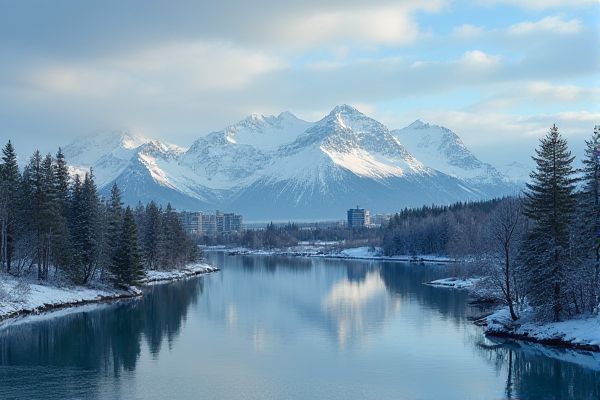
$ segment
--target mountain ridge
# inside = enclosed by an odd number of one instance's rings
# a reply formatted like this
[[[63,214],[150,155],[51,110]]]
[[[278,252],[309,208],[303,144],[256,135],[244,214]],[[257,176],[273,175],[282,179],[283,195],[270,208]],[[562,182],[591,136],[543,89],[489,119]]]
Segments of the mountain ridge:
[[[198,138],[186,149],[164,142],[125,132],[82,138],[65,147],[65,154],[74,174],[92,166],[102,192],[106,194],[113,182],[120,185],[127,205],[153,200],[163,204],[170,202],[175,208],[189,210],[228,209],[243,213],[247,219],[266,220],[270,218],[320,219],[340,218],[348,207],[359,204],[378,212],[394,212],[404,207],[435,203],[446,204],[461,200],[477,200],[508,194],[516,190],[516,185],[490,165],[481,161],[472,154],[456,134],[448,129],[417,120],[405,128],[391,131],[383,124],[348,105],[342,103],[317,122],[304,121],[288,111],[268,116],[253,114],[223,129]]]

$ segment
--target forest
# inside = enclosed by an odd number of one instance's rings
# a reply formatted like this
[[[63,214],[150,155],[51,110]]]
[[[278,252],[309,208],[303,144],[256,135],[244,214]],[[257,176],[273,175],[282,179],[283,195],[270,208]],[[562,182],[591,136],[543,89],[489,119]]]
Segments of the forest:
[[[105,199],[99,195],[92,170],[81,176],[76,174],[72,177],[63,153],[60,148],[55,156],[49,155],[43,156],[36,150],[22,170],[18,164],[15,150],[10,140],[2,150],[2,159],[0,163],[0,269],[16,277],[36,274],[39,281],[46,281],[50,278],[67,280],[74,284],[86,284],[95,280],[111,282],[116,286],[134,285],[143,277],[145,270],[160,270],[177,268],[198,259],[200,254],[196,245],[186,234],[175,211],[168,205],[164,209],[152,202],[146,205],[139,204],[135,209],[123,206],[119,188],[113,184],[109,198]]]

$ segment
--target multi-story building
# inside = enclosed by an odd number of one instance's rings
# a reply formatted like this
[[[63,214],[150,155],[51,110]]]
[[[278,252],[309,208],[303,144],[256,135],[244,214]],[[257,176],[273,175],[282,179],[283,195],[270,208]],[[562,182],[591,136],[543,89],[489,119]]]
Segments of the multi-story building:
[[[242,216],[234,213],[223,213],[217,210],[214,214],[211,214],[199,212],[188,212],[186,211],[178,213],[183,227],[186,232],[193,235],[199,235],[214,236],[225,233],[240,232],[243,230],[243,220]]]
[[[375,226],[382,226],[387,224],[390,220],[393,215],[394,214],[375,214],[371,219],[371,223]]]
[[[370,225],[370,216],[369,211],[361,208],[358,206],[353,209],[349,209],[347,212],[347,225],[349,229],[362,228]]]
[[[179,217],[182,224],[183,229],[189,234],[194,235],[198,235],[202,234],[203,213],[199,212],[188,212],[184,211],[184,212],[179,213]]]
[[[223,216],[223,233],[237,232],[241,232],[243,229],[243,220],[242,216],[232,213],[224,213]]]
[[[224,214],[217,210],[215,214],[216,228],[216,232],[219,233],[223,233],[224,223]]]
[[[205,235],[210,236],[214,236],[217,234],[217,230],[216,215],[214,214],[203,214],[202,223],[202,234]]]

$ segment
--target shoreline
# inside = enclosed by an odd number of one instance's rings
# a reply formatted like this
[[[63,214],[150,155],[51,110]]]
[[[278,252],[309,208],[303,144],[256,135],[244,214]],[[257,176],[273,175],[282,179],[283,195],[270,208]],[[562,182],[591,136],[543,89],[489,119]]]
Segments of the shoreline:
[[[487,315],[473,321],[474,324],[482,328],[486,336],[541,344],[546,346],[596,352],[600,352],[600,316],[584,316],[574,319],[557,322],[540,323],[535,320],[531,312],[523,312],[517,321],[512,321],[506,305],[496,309]],[[468,290],[469,296],[480,301],[486,301],[485,293],[477,292],[476,284],[483,278],[468,278],[464,279],[454,278],[445,278],[425,283],[430,286],[458,290]],[[488,298],[489,303],[497,303],[497,299]]]
[[[531,312],[522,312],[520,318],[516,321],[512,321],[506,307],[501,307],[491,314],[473,322],[477,325],[482,327],[486,336],[516,340],[556,347],[596,352],[600,352],[600,315],[589,315],[562,321],[541,323],[535,320]]]
[[[23,301],[0,301],[0,324],[5,324],[23,318],[34,315],[50,314],[56,311],[80,307],[87,305],[109,303],[138,298],[144,294],[142,288],[158,284],[165,284],[219,271],[219,269],[205,263],[198,263],[171,271],[147,271],[146,277],[141,280],[139,285],[124,289],[117,289],[110,287],[93,287],[79,286],[61,287],[48,285],[30,284],[33,297],[42,294],[51,298],[30,299]],[[26,304],[27,300],[31,303]]]
[[[600,353],[600,345],[574,343],[562,340],[560,338],[546,339],[540,339],[523,334],[519,334],[510,332],[486,332],[484,328],[485,335],[490,337],[501,338],[539,344],[556,348],[588,351]]]
[[[446,257],[430,255],[408,256],[409,255],[393,256],[382,256],[376,255],[365,248],[354,248],[346,249],[336,253],[327,253],[317,250],[310,251],[278,250],[257,250],[241,248],[204,247],[203,251],[225,252],[228,255],[243,255],[266,256],[282,256],[312,258],[352,260],[358,260],[413,263],[444,264],[459,263],[465,261]],[[343,253],[348,250],[348,254]],[[364,251],[355,251],[360,249]],[[356,255],[352,255],[353,251]]]

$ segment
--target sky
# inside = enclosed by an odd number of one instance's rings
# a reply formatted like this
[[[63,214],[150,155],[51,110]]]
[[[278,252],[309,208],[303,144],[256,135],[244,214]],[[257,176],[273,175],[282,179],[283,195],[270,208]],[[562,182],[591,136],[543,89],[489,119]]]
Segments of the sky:
[[[596,0],[477,0],[471,1],[433,0],[370,0],[236,1],[71,0],[0,0],[0,141],[12,139],[20,153],[30,153],[35,147],[47,153],[80,137],[104,131],[124,130],[184,146],[209,132],[219,130],[253,113],[276,114],[288,110],[311,122],[320,119],[339,103],[350,104],[394,130],[419,119],[453,129],[480,158],[500,165],[512,161],[527,162],[539,138],[555,123],[578,155],[582,152],[584,139],[591,136],[595,124],[600,124],[599,44],[600,2]]]

